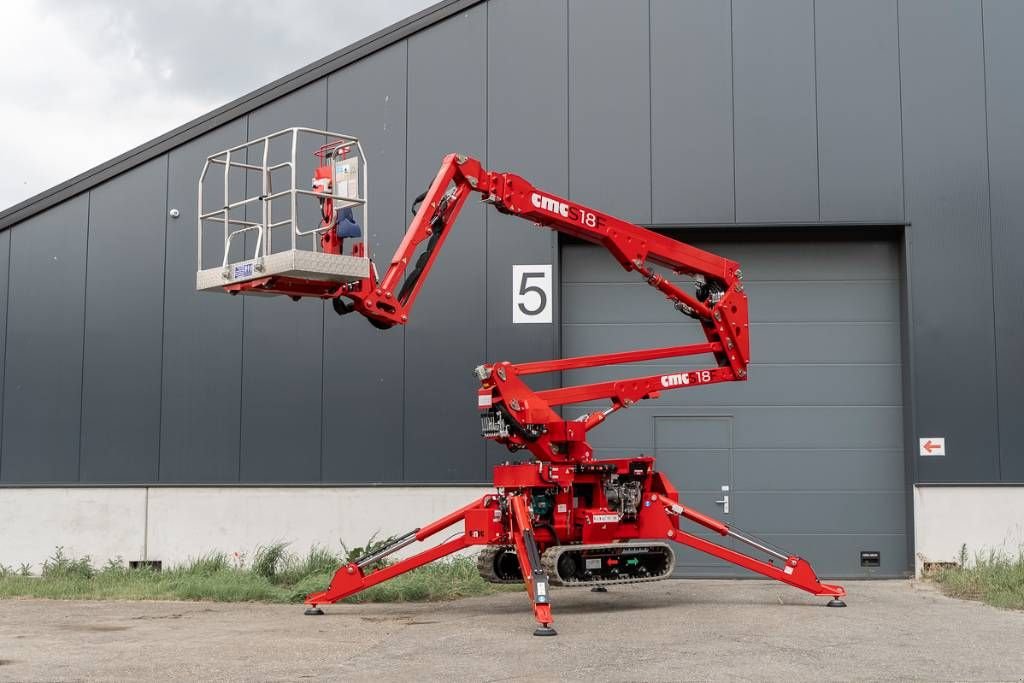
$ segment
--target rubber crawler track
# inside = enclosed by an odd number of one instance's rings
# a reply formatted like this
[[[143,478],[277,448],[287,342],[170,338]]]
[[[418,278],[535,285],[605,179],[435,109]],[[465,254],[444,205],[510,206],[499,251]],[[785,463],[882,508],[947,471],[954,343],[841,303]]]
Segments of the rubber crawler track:
[[[477,555],[477,566],[480,576],[486,581],[490,583],[501,584],[517,584],[522,583],[522,578],[510,579],[503,579],[497,576],[494,569],[495,559],[499,552],[508,550],[513,551],[513,546],[487,546]]]
[[[628,543],[573,545],[554,546],[546,550],[542,555],[542,567],[548,575],[549,583],[556,586],[573,587],[604,586],[651,582],[669,578],[674,568],[675,558],[672,548],[666,544],[658,542],[648,543]],[[656,546],[666,548],[671,558],[664,573],[657,576],[641,578],[629,578],[614,580],[605,580],[583,581],[575,580],[566,582],[560,579],[557,573],[556,564],[559,556],[566,551],[601,550],[607,549],[616,550],[624,550],[632,547],[637,548],[648,548]]]
[[[674,554],[670,546],[660,543],[646,543],[626,544],[619,543],[610,545],[600,544],[555,546],[547,549],[542,555],[542,568],[548,576],[551,585],[570,587],[605,586],[658,581],[669,577],[674,567]],[[631,547],[651,547],[655,545],[666,547],[673,558],[666,572],[657,576],[641,578],[626,578],[612,581],[608,580],[581,581],[577,580],[567,582],[560,579],[557,574],[557,561],[562,552],[596,549],[608,549],[621,550]],[[511,579],[503,579],[497,576],[494,569],[495,559],[500,551],[512,551],[512,546],[487,546],[477,555],[477,566],[480,576],[489,583],[502,584],[515,584],[523,582],[521,578]]]

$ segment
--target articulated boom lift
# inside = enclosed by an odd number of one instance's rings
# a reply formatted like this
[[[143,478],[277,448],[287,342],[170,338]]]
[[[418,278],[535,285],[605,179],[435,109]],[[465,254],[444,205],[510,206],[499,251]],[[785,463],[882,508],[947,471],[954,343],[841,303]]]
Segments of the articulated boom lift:
[[[536,362],[483,364],[476,368],[483,437],[532,456],[525,461],[501,464],[494,469],[495,491],[440,519],[394,539],[384,547],[338,569],[327,589],[307,596],[308,613],[322,613],[317,606],[332,603],[415,568],[471,546],[482,546],[478,561],[482,577],[493,582],[524,582],[538,625],[535,635],[553,635],[549,585],[601,587],[670,577],[675,563],[672,541],[819,596],[832,596],[831,606],[843,606],[844,587],[821,583],[806,560],[783,552],[681,503],[676,489],[648,455],[598,460],[585,438],[612,413],[665,391],[746,379],[749,360],[748,311],[739,264],[538,189],[516,174],[487,171],[474,157],[448,154],[429,188],[413,202],[414,217],[386,272],[379,279],[362,241],[344,255],[343,239],[357,236],[361,228],[346,207],[365,207],[365,196],[339,194],[336,171],[347,150],[359,148],[353,138],[311,130],[331,140],[319,148],[314,191],[291,190],[319,200],[323,221],[315,231],[299,231],[292,212],[292,235],[318,234],[315,255],[338,263],[318,271],[297,267],[294,254],[287,269],[271,269],[266,263],[275,257],[262,234],[273,221],[230,222],[227,191],[223,208],[200,215],[200,232],[204,220],[224,221],[226,249],[235,223],[261,234],[255,259],[234,264],[199,272],[199,287],[244,294],[272,294],[330,299],[337,314],[359,313],[382,330],[406,323],[422,287],[464,203],[474,192],[499,211],[604,247],[626,271],[634,271],[682,314],[699,321],[707,340],[703,343]],[[704,369],[535,391],[523,379],[534,374],[699,355],[712,356],[714,364]],[[443,543],[374,571],[368,569],[378,561],[416,542],[424,541],[461,522],[465,529]],[[683,519],[748,545],[768,559],[761,560],[699,537],[680,526]],[[554,410],[560,405],[608,400],[607,409],[566,420]],[[657,265],[693,279],[696,291],[688,293],[654,270]]]

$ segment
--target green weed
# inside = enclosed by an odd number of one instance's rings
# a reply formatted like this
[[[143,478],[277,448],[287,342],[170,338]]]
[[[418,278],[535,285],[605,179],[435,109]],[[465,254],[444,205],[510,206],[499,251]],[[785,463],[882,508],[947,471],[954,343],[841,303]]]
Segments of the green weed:
[[[967,563],[968,556],[965,544],[960,551],[960,566],[940,569],[932,577],[947,595],[964,599],[979,600],[994,606],[1015,609],[1024,609],[1024,548],[1018,551],[1017,557],[1001,552],[991,551],[984,555],[978,554],[972,564]]]
[[[304,555],[287,553],[287,544],[280,542],[262,546],[253,554],[251,565],[246,566],[244,555],[213,552],[192,559],[181,565],[158,571],[148,568],[130,569],[121,558],[111,559],[100,570],[93,567],[89,557],[71,558],[60,547],[44,562],[41,577],[30,576],[28,564],[17,570],[0,565],[0,597],[28,597],[57,599],[200,600],[227,602],[249,601],[282,603],[303,601],[306,594],[326,588],[337,568],[353,558],[362,556],[388,541],[371,541],[358,548],[344,548],[340,554],[323,547],[313,547]],[[474,558],[458,557],[433,563],[373,587],[346,600],[350,602],[382,602],[447,600],[508,590],[509,586],[489,584],[478,575]]]

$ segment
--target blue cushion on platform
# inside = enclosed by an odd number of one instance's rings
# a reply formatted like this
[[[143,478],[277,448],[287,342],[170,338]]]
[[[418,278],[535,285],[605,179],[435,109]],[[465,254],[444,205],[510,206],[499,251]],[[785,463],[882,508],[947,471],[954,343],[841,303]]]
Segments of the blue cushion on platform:
[[[337,224],[337,235],[341,238],[354,238],[361,237],[362,233],[361,228],[355,218],[351,207],[346,207],[338,211]]]

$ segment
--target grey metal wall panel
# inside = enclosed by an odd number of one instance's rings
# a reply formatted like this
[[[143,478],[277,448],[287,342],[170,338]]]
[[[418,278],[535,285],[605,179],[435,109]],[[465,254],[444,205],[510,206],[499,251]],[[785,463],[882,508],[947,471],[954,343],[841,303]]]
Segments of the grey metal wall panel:
[[[813,0],[781,0],[769,3],[758,0],[734,0],[733,5],[733,44],[735,123],[736,219],[742,222],[798,222],[815,221],[819,219],[815,96]]]
[[[1021,267],[1021,256],[1024,252],[1024,231],[1021,218],[1024,214],[1024,111],[1024,44],[1024,5],[1018,2],[990,0],[983,4],[986,58],[989,168],[991,185],[992,255],[999,418],[1000,472],[1002,480],[1024,482],[1024,424],[1020,417],[1024,401],[1024,387],[1020,381],[1024,374],[1024,300],[1019,294],[1024,290],[1024,271]]]
[[[825,283],[852,281],[868,281],[892,279],[899,266],[899,254],[892,242],[863,240],[852,241],[825,234],[810,242],[806,238],[778,237],[772,235],[770,240],[752,238],[728,239],[725,235],[710,241],[706,238],[694,239],[687,230],[674,230],[663,233],[741,263],[745,281],[786,282],[804,282],[811,279]],[[643,282],[636,273],[620,268],[609,253],[602,249],[581,249],[571,245],[572,258],[563,259],[562,272],[564,281],[570,283],[597,283],[616,282],[637,284]],[[669,275],[675,283],[686,283],[690,281]]]
[[[496,0],[488,3],[487,79],[497,86],[487,88],[487,157],[491,170],[508,170],[520,174],[539,187],[562,196],[568,194],[568,182],[567,3],[542,0]],[[512,265],[554,264],[557,238],[552,231],[534,228],[530,223],[489,210],[486,214],[487,230],[487,311],[486,362],[543,360],[557,356],[554,324],[512,324]],[[491,465],[508,459],[508,449],[488,441],[488,475]],[[533,380],[530,385],[540,389],[554,385],[554,376],[544,375]],[[553,320],[558,318],[558,299],[553,296]]]
[[[842,0],[816,0],[815,7],[816,78],[821,219],[825,221],[858,221],[903,223],[903,214],[897,0],[870,0],[853,3]]]
[[[727,519],[754,533],[784,540],[787,547],[809,558],[821,558],[831,574],[866,575],[859,563],[859,550],[884,550],[882,575],[899,576],[907,569],[899,296],[900,292],[899,247],[893,242],[749,239],[697,245],[741,262],[751,306],[752,363],[749,381],[666,392],[658,399],[618,413],[588,436],[603,458],[653,450],[693,506],[717,515],[722,484],[731,486],[733,509]],[[563,246],[564,345],[566,356],[683,343],[701,339],[698,325],[681,318],[643,285],[625,284],[622,270],[596,246],[572,244]],[[564,373],[569,385],[709,366],[707,357]],[[734,575],[735,569],[688,553],[679,571],[687,575]],[[714,427],[726,420],[730,426],[728,444]],[[605,406],[570,406],[566,412],[575,415]]]
[[[688,489],[702,489],[713,492],[718,492],[723,484],[727,485],[732,479],[731,454],[731,447],[723,448],[659,448],[655,441],[655,454],[659,462],[659,469],[669,475],[677,486],[684,486]],[[689,425],[705,422],[722,421],[730,419],[710,417],[705,419],[685,417],[681,418],[658,418],[658,424],[663,420],[684,420]],[[673,477],[673,470],[680,475]],[[667,462],[673,463],[666,467]]]
[[[403,462],[404,328],[379,331],[357,314],[339,318],[328,305],[325,315],[324,344],[324,433],[323,480],[333,482],[401,481]],[[406,194],[406,88],[407,46],[404,41],[332,75],[328,81],[328,130],[359,136],[367,158],[370,206],[369,243],[380,267],[388,263],[404,232],[410,218]]]
[[[808,537],[802,534],[762,533],[760,537],[781,548],[797,552],[810,562],[819,576],[831,579],[882,577],[906,577],[910,575],[907,563],[906,532],[890,533],[876,531],[871,533],[843,533],[817,536],[813,545],[808,548],[804,540]],[[862,550],[879,552],[880,566],[876,568],[859,568],[860,554]],[[855,498],[852,502],[854,508],[860,504],[870,505],[875,501],[859,501]]]
[[[321,479],[321,430],[324,303],[306,298],[298,302],[282,297],[267,299],[257,297],[244,300],[243,316],[240,479],[245,482],[313,482]],[[326,78],[251,113],[248,124],[249,139],[288,127],[301,126],[323,129],[326,124]],[[296,172],[299,179],[311,177],[314,164],[312,153],[315,144],[307,139],[305,148],[298,151],[301,162]],[[313,217],[305,215],[303,224],[310,225]]]
[[[468,201],[419,296],[406,332],[405,421],[404,478],[408,481],[480,481],[487,478],[475,396],[478,385],[470,370],[485,360],[486,280],[486,222],[483,204]],[[409,38],[407,199],[418,194],[431,182],[445,153],[457,152],[477,156],[486,162],[486,5],[477,6]]]
[[[732,222],[735,217],[733,146],[731,4],[718,0],[651,0],[651,117],[652,217],[655,224]]]
[[[770,324],[751,324],[751,339],[756,338],[755,367],[760,363],[881,363],[896,364],[900,363],[899,327],[897,323],[876,323],[852,326],[839,323],[788,323],[786,328]],[[562,334],[563,347],[585,355],[620,351],[633,348],[641,338],[653,346],[669,346],[679,344],[698,343],[703,340],[702,333],[682,324],[674,325],[652,324],[610,325],[579,323],[563,325]],[[791,341],[795,335],[805,342],[796,348]]]
[[[649,3],[611,0],[569,0],[569,118],[570,198],[626,220],[648,224],[651,220],[650,29]]]
[[[159,478],[161,482],[210,483],[236,482],[239,474],[242,319],[242,298],[195,291],[196,261],[196,197],[198,177],[207,156],[240,143],[246,136],[246,120],[241,118],[171,152],[169,161],[168,210],[177,209],[181,216],[168,222],[164,298],[164,325]],[[204,266],[211,267],[223,257],[223,232],[211,224],[204,231]],[[206,212],[222,204],[223,174],[214,169],[205,181]],[[244,177],[233,177],[232,199],[239,200],[244,189]]]
[[[589,434],[588,439],[597,448],[649,450],[652,446],[649,424],[653,415],[679,415],[684,407],[686,415],[713,416],[727,414],[735,417],[734,444],[735,449],[762,448],[768,445],[775,449],[807,448],[812,449],[883,449],[893,451],[902,447],[902,428],[901,405],[812,405],[808,402],[796,404],[765,406],[743,404],[743,386],[734,387],[734,401],[725,412],[722,406],[705,404],[700,392],[690,390],[689,399],[678,399],[675,405],[660,405],[661,400],[649,405],[635,406],[608,419],[615,425],[603,425]],[[575,416],[591,410],[607,408],[607,404],[572,407],[566,414]]]
[[[986,150],[984,72],[980,3],[927,0],[908,0],[900,4],[900,20],[904,154],[910,238],[908,255],[914,345],[916,434],[920,436],[946,436],[947,455],[918,461],[920,481],[992,481],[998,478],[991,256]]]
[[[744,528],[756,533],[770,533],[835,535],[849,533],[862,533],[898,534],[903,532],[903,506],[906,494],[903,489],[890,491],[786,491],[783,497],[777,492],[749,491],[737,496],[737,515],[744,508],[750,512],[746,522],[737,522]],[[772,514],[765,514],[765,510],[770,510]]]
[[[789,451],[749,448],[736,454],[736,487],[741,490],[818,491],[831,489],[840,481],[844,487],[855,490],[881,490],[896,491],[904,480],[904,455],[902,449],[853,450],[849,449],[802,449]]]
[[[90,200],[86,287],[80,478],[82,482],[154,482],[158,476],[162,326],[163,320],[164,257],[166,222],[167,158],[161,156],[92,190]]]
[[[77,480],[80,443],[82,362],[88,209],[88,195],[82,195],[35,216],[6,233],[10,239],[10,287],[7,296],[6,358],[3,391],[3,441],[0,473],[4,482],[68,482]],[[6,255],[6,248],[0,251],[0,258]]]
[[[823,282],[809,288],[806,283],[757,282],[760,298],[757,306],[750,310],[750,323],[777,321],[784,316],[784,322],[806,322],[810,310],[815,321],[826,322],[870,323],[898,320],[898,282],[894,280],[866,282]],[[646,292],[650,287],[644,283],[632,285],[610,284],[606,285],[566,283],[563,287],[564,321],[570,324],[579,322],[610,323],[621,321],[624,316],[635,316],[630,322],[678,324],[679,313],[669,306],[661,308],[649,307],[639,311],[626,308],[629,302],[636,300],[637,291]],[[576,305],[580,300],[592,297],[596,293],[605,303],[605,309],[597,312],[582,310]],[[805,310],[794,310],[792,304],[793,299],[800,299],[806,306]],[[745,287],[750,285],[745,278]]]
[[[0,352],[6,353],[7,311],[9,284],[9,257],[10,253],[11,229],[0,233],[0,295],[2,295],[2,302],[0,302],[0,330],[4,331],[3,337],[0,341]],[[0,482],[4,481],[4,474],[3,451],[0,447]],[[0,363],[0,385],[5,381],[5,372],[4,364]],[[0,439],[2,439],[2,431],[3,425],[2,416],[0,416]]]

